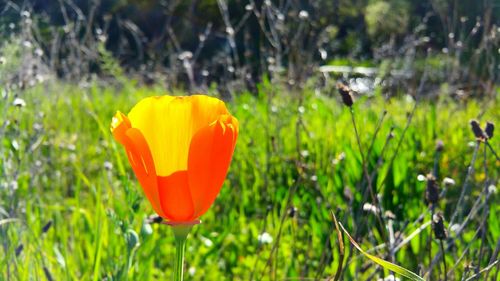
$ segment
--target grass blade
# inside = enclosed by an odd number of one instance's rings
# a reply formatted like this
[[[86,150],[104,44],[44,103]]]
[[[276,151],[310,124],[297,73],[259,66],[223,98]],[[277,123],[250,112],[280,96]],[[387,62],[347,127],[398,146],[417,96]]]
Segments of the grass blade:
[[[402,267],[392,263],[384,260],[373,255],[369,254],[363,250],[349,234],[341,223],[340,224],[339,222],[340,226],[347,236],[352,244],[365,256],[374,262],[386,269],[392,271],[401,275],[411,280],[418,281],[424,281],[424,279],[411,271],[408,270]]]
[[[339,253],[339,261],[334,279],[333,280],[335,281],[340,280],[340,277],[342,273],[344,256],[345,252],[344,247],[344,239],[342,233],[339,228],[339,224],[333,211],[331,211],[332,218],[334,222],[337,234],[337,238],[339,245],[339,249],[338,247]]]

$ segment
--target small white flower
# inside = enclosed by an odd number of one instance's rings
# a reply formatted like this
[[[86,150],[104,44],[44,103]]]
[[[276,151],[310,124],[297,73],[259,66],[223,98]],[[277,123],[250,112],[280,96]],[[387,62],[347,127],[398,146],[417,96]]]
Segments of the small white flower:
[[[10,185],[12,190],[17,190],[18,188],[18,182],[14,180],[12,181],[11,181]]]
[[[307,150],[302,150],[300,153],[303,158],[304,156],[304,158],[309,156],[309,151]]]
[[[492,184],[493,185],[489,185],[488,188],[488,192],[491,194],[496,194],[497,190],[496,186]]]
[[[35,51],[35,55],[39,57],[43,56],[44,53],[43,50],[42,50],[39,48],[38,47]]]
[[[196,272],[196,268],[192,266],[188,269],[188,273],[190,276],[194,276]]]
[[[23,46],[26,48],[28,48],[28,49],[32,47],[32,43],[31,42],[26,40],[26,41],[23,42]]]
[[[426,177],[424,175],[420,174],[417,176],[417,180],[421,182],[426,180]]]
[[[111,162],[107,161],[105,161],[104,164],[104,168],[107,170],[112,170],[113,166],[113,164]]]
[[[21,12],[21,16],[27,18],[31,17],[30,16],[30,13],[27,11],[25,10]]]
[[[307,19],[309,17],[309,13],[307,11],[303,10],[302,9],[299,13],[299,18],[302,19]]]
[[[460,224],[453,224],[450,228],[451,231],[453,232],[457,232],[460,228]]]
[[[226,28],[226,33],[231,36],[234,35],[234,31],[235,32],[233,28],[229,26],[229,27]]]
[[[322,60],[325,60],[327,58],[327,54],[328,55],[326,50],[322,48],[320,49],[319,50],[320,56]]]
[[[372,214],[377,214],[381,211],[374,205],[369,203],[365,203],[363,206],[363,210],[369,212],[374,213]]]
[[[378,281],[400,281],[400,279],[399,278],[392,275],[388,276],[383,279],[380,279],[379,277]]]
[[[272,237],[269,233],[265,232],[262,232],[264,233],[258,235],[258,239],[259,243],[264,244],[271,244],[273,242],[273,238]]]
[[[13,102],[13,105],[17,107],[22,107],[26,106],[26,102],[23,99],[19,98],[15,98]]]
[[[183,51],[185,52],[180,53],[178,57],[180,61],[181,60],[191,59],[193,56],[192,52],[188,51]]]
[[[207,247],[211,247],[213,246],[213,242],[209,239],[203,236],[200,236],[200,239],[205,246]]]
[[[452,178],[446,177],[443,179],[443,183],[444,185],[448,185],[452,186],[455,185],[455,181]]]
[[[299,106],[298,109],[299,113],[303,114],[305,112],[305,108],[303,106]]]
[[[19,144],[16,140],[12,140],[11,144],[12,146],[16,151],[19,150]]]

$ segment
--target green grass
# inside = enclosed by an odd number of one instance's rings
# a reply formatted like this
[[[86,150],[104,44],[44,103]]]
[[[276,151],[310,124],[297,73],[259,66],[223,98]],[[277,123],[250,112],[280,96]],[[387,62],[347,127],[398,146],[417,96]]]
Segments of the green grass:
[[[116,109],[126,113],[142,97],[165,93],[160,87],[142,88],[131,83],[120,87],[90,85],[86,88],[52,82],[17,93],[27,102],[25,107],[12,107],[13,91],[1,101],[0,130],[2,138],[0,150],[0,280],[46,280],[49,274],[53,280],[170,280],[173,268],[175,248],[172,231],[166,226],[144,222],[153,212],[129,166],[122,147],[115,142],[109,131],[109,124]],[[330,215],[331,210],[363,248],[368,250],[384,242],[381,229],[374,215],[363,211],[361,159],[349,111],[334,97],[316,95],[313,91],[291,92],[264,82],[257,97],[244,93],[233,98],[227,105],[240,122],[240,133],[233,161],[225,185],[213,206],[202,218],[203,223],[195,227],[188,241],[186,256],[186,280],[282,280],[286,278],[317,277],[326,278],[334,275],[338,260],[336,233]],[[424,201],[426,182],[418,182],[417,175],[432,172],[435,156],[435,146],[438,139],[444,141],[444,150],[439,160],[439,183],[446,176],[456,181],[439,203],[438,209],[443,211],[448,222],[455,208],[473,151],[474,137],[467,122],[472,118],[499,123],[497,102],[468,101],[462,104],[445,99],[420,102],[393,163],[389,161],[396,149],[415,101],[407,98],[384,100],[380,98],[360,99],[355,103],[354,112],[365,156],[383,110],[388,111],[368,159],[368,169],[373,171],[392,126],[394,136],[388,143],[382,166],[373,175],[384,209],[395,213],[394,232],[401,230],[405,238],[431,217],[428,213],[422,221],[413,222],[428,209]],[[481,239],[474,236],[481,220],[480,215],[474,216],[454,248],[446,255],[448,267],[456,279],[473,272],[465,270],[465,263],[477,264],[477,254],[481,247]],[[430,254],[427,246],[430,232],[429,226],[396,253],[394,262],[418,274],[439,250],[438,240],[433,240]],[[483,190],[486,176],[492,185],[498,185],[499,162],[489,153],[483,163],[482,145],[464,206],[465,215]],[[497,193],[491,196],[481,268],[487,266],[500,234],[499,211]],[[381,278],[389,275],[351,248],[346,247],[346,256],[353,252],[344,276],[345,280],[365,280],[374,273]],[[259,245],[258,236],[265,231],[273,237],[273,243]],[[281,238],[270,263],[266,264],[281,228]],[[387,250],[383,248],[369,253],[388,260]],[[470,247],[463,260],[453,269],[454,264],[466,247]],[[441,264],[437,264],[432,273],[436,280],[441,275]],[[500,152],[497,135],[490,143]],[[286,209],[289,195],[294,212]],[[45,232],[41,229],[50,221],[52,226]],[[352,194],[352,203],[345,195],[349,189]],[[489,278],[499,274],[494,266]],[[483,169],[484,162],[488,168],[486,175]]]

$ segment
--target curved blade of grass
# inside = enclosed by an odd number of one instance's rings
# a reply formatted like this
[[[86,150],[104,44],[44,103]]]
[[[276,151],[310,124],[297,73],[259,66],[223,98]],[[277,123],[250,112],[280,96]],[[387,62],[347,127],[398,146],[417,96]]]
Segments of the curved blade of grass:
[[[340,232],[339,224],[333,211],[331,211],[332,220],[334,221],[335,226],[337,233],[337,237],[339,245],[339,262],[338,264],[336,273],[333,280],[335,281],[340,280],[342,273],[344,257],[345,252],[344,248],[344,240],[341,230]]]
[[[424,281],[424,279],[411,271],[408,270],[402,267],[392,263],[384,260],[373,255],[369,254],[362,249],[350,235],[341,223],[340,224],[339,222],[340,226],[347,236],[352,244],[365,256],[374,262],[386,269],[392,271],[401,275],[411,280],[418,281]]]
[[[6,224],[8,223],[21,221],[19,219],[15,218],[6,218],[8,219],[4,219],[0,220],[0,225]]]

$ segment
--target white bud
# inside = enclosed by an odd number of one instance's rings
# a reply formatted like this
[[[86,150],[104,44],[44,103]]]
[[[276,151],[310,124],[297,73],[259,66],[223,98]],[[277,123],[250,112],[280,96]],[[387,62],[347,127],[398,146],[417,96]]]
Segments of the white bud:
[[[262,232],[264,233],[258,235],[258,242],[262,244],[271,244],[273,242],[273,238],[272,237],[269,233],[265,232]]]
[[[444,185],[448,185],[452,186],[455,185],[455,181],[452,178],[446,177],[443,179],[443,183]]]
[[[309,17],[309,13],[307,11],[303,10],[302,9],[299,13],[299,18],[302,19],[307,19]]]

